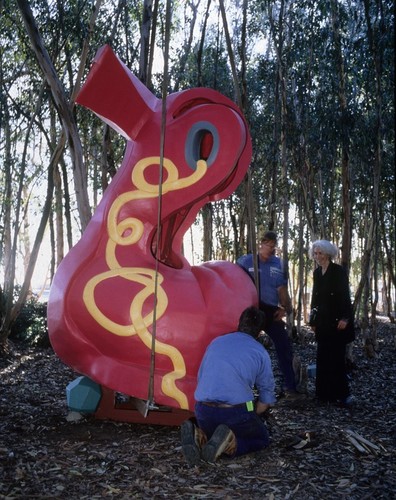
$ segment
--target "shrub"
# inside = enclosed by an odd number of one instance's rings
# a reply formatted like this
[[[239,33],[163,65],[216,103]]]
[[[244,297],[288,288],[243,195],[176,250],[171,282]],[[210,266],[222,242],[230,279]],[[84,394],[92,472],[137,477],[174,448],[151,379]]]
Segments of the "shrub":
[[[43,347],[50,347],[47,325],[47,303],[39,302],[35,296],[31,296],[26,302],[12,327],[10,338],[31,345]]]

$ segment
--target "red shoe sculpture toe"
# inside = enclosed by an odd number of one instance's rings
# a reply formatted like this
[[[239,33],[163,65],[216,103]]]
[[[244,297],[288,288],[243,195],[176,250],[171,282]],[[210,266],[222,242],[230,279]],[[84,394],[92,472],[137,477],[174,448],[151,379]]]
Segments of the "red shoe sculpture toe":
[[[106,191],[82,238],[68,253],[57,270],[51,289],[48,307],[48,327],[52,346],[60,358],[77,372],[112,390],[146,400],[154,354],[154,399],[156,404],[193,411],[197,370],[207,345],[216,336],[235,330],[240,314],[244,308],[257,303],[256,290],[247,274],[236,265],[226,261],[211,261],[192,267],[182,254],[183,236],[194,221],[198,212],[206,203],[226,197],[234,191],[245,175],[251,158],[251,142],[245,120],[234,103],[217,92],[206,88],[192,89],[169,95],[166,102],[166,128],[162,127],[162,101],[154,96],[105,45],[99,52],[76,102],[90,109],[128,140],[122,165]],[[160,152],[161,141],[164,146],[162,163]]]

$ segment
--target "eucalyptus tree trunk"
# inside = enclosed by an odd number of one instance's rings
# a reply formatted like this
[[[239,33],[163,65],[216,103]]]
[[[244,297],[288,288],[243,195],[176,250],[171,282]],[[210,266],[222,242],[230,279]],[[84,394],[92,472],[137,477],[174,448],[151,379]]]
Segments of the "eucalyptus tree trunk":
[[[59,164],[64,148],[64,141],[60,140],[53,154],[48,168],[47,189],[46,197],[41,216],[38,228],[33,245],[25,271],[23,283],[17,299],[10,309],[9,322],[7,326],[9,334],[12,325],[18,316],[27,298],[31,285],[31,281],[34,271],[47,224],[51,213],[54,187],[54,173],[55,167]],[[19,193],[17,194],[18,200],[21,199],[22,187],[25,182],[23,172],[21,172]],[[22,170],[24,170],[26,163],[26,150],[22,158]],[[28,130],[25,142],[27,148],[29,137],[29,128]],[[16,236],[15,234],[14,255],[16,255]],[[18,205],[15,213],[19,213]],[[37,103],[37,110],[40,106],[40,103]],[[31,122],[33,125],[33,117]]]
[[[151,84],[151,72],[149,69],[148,60],[149,62],[150,40],[150,34],[152,18],[152,0],[144,0],[143,5],[143,14],[141,26],[141,46],[139,64],[139,79],[148,86]]]
[[[207,203],[203,208],[201,212],[202,213],[203,229],[203,261],[209,261],[213,259],[213,209],[211,204]]]
[[[226,13],[224,4],[224,0],[219,0],[219,5],[222,18],[225,37],[229,58],[233,80],[234,99],[236,103],[237,103],[241,110],[243,110],[242,104],[242,100],[238,77],[237,72],[236,63],[232,46],[231,37],[229,31]]]
[[[156,36],[156,29],[158,21],[158,12],[159,0],[155,0],[154,7],[152,12],[151,33],[150,42],[149,57],[147,71],[146,86],[150,89],[152,89],[152,73],[154,58],[154,52]]]
[[[18,242],[23,239],[24,235],[21,228],[24,224],[23,215],[23,194],[26,189],[25,181],[25,174],[27,162],[28,148],[31,134],[36,115],[40,107],[40,103],[36,106],[36,110],[31,117],[26,130],[22,153],[22,158],[19,171],[16,194],[12,192],[11,159],[11,132],[9,128],[8,119],[5,126],[6,132],[6,158],[5,162],[6,196],[5,224],[6,228],[5,233],[5,292],[6,298],[5,313],[1,319],[0,330],[0,340],[3,345],[5,344],[10,332],[12,324],[19,313],[18,303],[23,305],[31,288],[29,274],[29,270],[34,269],[33,260],[31,255],[25,255],[24,268],[25,266],[25,275],[24,282],[20,291],[16,304],[13,304],[16,273],[16,262],[18,250]],[[13,208],[14,216],[13,221],[11,215],[11,208]],[[7,118],[8,116],[8,108],[5,108]],[[13,234],[11,229],[12,225],[14,229]],[[30,253],[30,248],[26,250]],[[15,202],[11,201],[14,197]],[[40,101],[42,96],[40,93]]]
[[[278,25],[275,29],[274,15],[271,8],[269,16],[277,62],[277,84],[276,93],[280,98],[279,120],[280,126],[280,134],[278,138],[277,118],[275,116],[274,137],[274,147],[276,151],[280,151],[280,168],[281,174],[279,183],[277,174],[278,164],[277,160],[273,165],[272,179],[273,179],[272,187],[269,229],[274,229],[276,218],[276,193],[280,193],[283,218],[282,236],[283,240],[282,256],[283,264],[286,273],[289,277],[289,261],[288,252],[289,230],[289,203],[288,180],[288,157],[287,136],[288,114],[287,109],[288,105],[287,100],[287,67],[285,51],[286,39],[290,35],[290,31],[287,26],[286,19],[287,1],[281,0],[281,4],[279,10]],[[290,335],[294,322],[294,315],[287,316],[287,323]],[[276,108],[275,110],[276,115],[278,115]]]
[[[209,19],[209,9],[210,11],[211,0],[207,0],[207,6],[205,11],[203,24],[201,34],[197,55],[197,85],[198,87],[202,86],[202,60],[203,50],[206,32],[208,19]]]
[[[371,266],[378,266],[375,249],[378,248],[378,220],[380,212],[379,208],[380,204],[380,182],[382,163],[382,90],[381,86],[382,70],[382,55],[379,49],[382,33],[384,29],[382,15],[382,1],[374,6],[375,11],[375,23],[373,26],[370,8],[372,5],[368,0],[364,0],[365,14],[367,26],[367,32],[370,50],[370,56],[374,66],[375,82],[375,91],[376,115],[374,135],[375,139],[375,157],[372,182],[373,188],[373,192],[371,202],[371,220],[368,232],[364,258],[362,260],[362,276],[358,287],[357,300],[362,297],[363,303],[362,335],[366,347],[366,351],[369,356],[372,356],[377,344],[376,319],[376,296],[372,300],[371,293],[371,288],[372,279],[376,277],[376,273]],[[371,303],[371,330],[370,328],[368,304]]]
[[[15,262],[16,254],[12,252],[12,202],[11,204],[12,196],[11,153],[11,139],[10,120],[6,101],[2,107],[4,123],[4,155],[3,170],[5,191],[4,194],[4,202],[1,210],[2,214],[3,236],[0,255],[4,264],[5,275],[4,284],[4,290],[0,289],[0,352],[5,351],[9,332],[10,319],[13,300],[15,273]]]
[[[241,94],[241,101],[240,105],[242,110],[244,114],[246,114],[248,97],[247,92],[246,68],[247,68],[246,48],[247,30],[247,20],[248,0],[243,0],[243,4],[242,9],[243,17],[241,35],[241,40],[239,52],[240,54],[241,68],[240,72]]]
[[[12,308],[10,319],[10,326],[13,323],[19,314],[26,300],[31,281],[41,244],[50,214],[53,195],[53,190],[54,186],[53,181],[53,164],[51,163],[48,170],[47,193],[45,203],[43,207],[41,218],[38,229],[32,249],[31,256],[25,275],[23,284],[18,298]]]
[[[55,264],[57,268],[64,257],[64,235],[63,212],[62,208],[63,202],[62,185],[60,172],[59,171],[59,165],[55,165],[53,173],[55,196],[55,208],[54,206],[55,220],[56,236],[55,240],[56,242],[56,259]]]
[[[39,251],[43,238],[45,230],[51,210],[54,183],[53,182],[53,170],[54,166],[59,160],[59,156],[64,148],[62,148],[50,163],[48,170],[47,193],[45,202],[41,214],[41,218],[32,249],[27,266],[26,265],[24,280],[17,299],[13,304],[13,295],[15,275],[15,265],[18,224],[16,223],[16,228],[14,238],[14,243],[11,247],[11,261],[6,276],[7,294],[6,313],[2,320],[0,327],[0,342],[4,345],[10,333],[12,325],[19,314],[26,300],[30,287],[32,277],[37,260]],[[19,201],[22,197],[24,178],[21,174],[19,192],[17,196]],[[17,215],[20,210],[17,203],[16,211]],[[22,159],[22,165],[26,164],[26,159]],[[16,219],[18,222],[18,215]]]
[[[351,182],[350,166],[349,155],[350,157],[349,116],[345,84],[346,78],[341,43],[339,20],[338,4],[337,0],[331,0],[331,15],[334,40],[336,63],[336,68],[338,76],[338,95],[340,110],[341,155],[342,187],[343,213],[343,225],[341,255],[341,264],[349,274],[351,254],[352,228]]]
[[[70,196],[69,187],[68,174],[65,162],[61,156],[60,159],[60,164],[62,177],[63,187],[64,209],[64,215],[66,227],[66,237],[69,250],[73,245],[73,237],[71,217],[72,213],[70,202]],[[65,144],[60,141],[55,149],[63,150]],[[65,138],[63,134],[63,139],[65,142]]]
[[[216,240],[218,244],[215,254],[215,260],[228,260],[230,256],[229,255],[229,244],[230,240],[229,227],[229,223],[227,218],[228,210],[226,214],[224,199],[214,203],[213,207],[215,211],[216,215],[216,225],[215,223],[216,231]]]
[[[370,1],[364,0],[368,39],[375,71],[376,122],[375,133],[375,154],[373,191],[373,201],[372,216],[375,221],[378,221],[380,201],[380,183],[382,164],[382,144],[383,140],[382,105],[382,87],[381,82],[383,69],[382,58],[382,53],[380,49],[381,39],[385,29],[383,17],[383,6],[381,0],[376,3],[375,24],[372,23],[370,12]],[[376,313],[377,297],[375,297],[372,303],[371,315],[372,323],[372,341],[376,344]],[[378,225],[376,223],[373,238],[375,245],[374,252],[377,256],[379,246]],[[377,271],[378,261],[375,257],[374,262],[375,269],[373,277],[377,277]]]
[[[385,285],[386,314],[391,322],[395,324],[395,318],[392,313],[396,308],[396,304],[392,297],[391,290],[396,288],[396,279],[394,263],[394,258],[391,251],[389,247],[388,237],[385,226],[383,213],[380,206],[380,215],[381,237],[380,239],[383,243],[385,254],[383,258],[383,262],[382,266],[383,272],[383,281]],[[393,205],[395,204],[395,200],[393,200]]]
[[[26,0],[17,0],[18,6],[20,10],[25,26],[28,35],[40,66],[51,90],[52,97],[58,113],[62,125],[67,137],[73,165],[74,183],[77,203],[82,230],[85,229],[91,217],[91,213],[87,188],[87,174],[83,159],[81,144],[75,120],[71,110],[70,103],[65,94],[54,67],[39,32],[28,1]]]
[[[257,242],[256,219],[256,207],[253,190],[252,177],[252,171],[250,167],[245,178],[245,198],[247,210],[248,226],[248,232],[249,250],[255,257],[257,253]],[[240,105],[243,112],[246,112],[248,98],[247,97],[246,68],[246,42],[247,18],[248,0],[243,0],[243,18],[240,50],[241,66],[241,100]],[[258,295],[259,293],[259,281],[257,259],[253,258],[254,276]],[[239,240],[237,233],[235,236],[235,241]]]
[[[288,178],[288,159],[287,136],[287,92],[286,88],[287,70],[280,60],[279,65],[281,92],[281,181],[280,185],[281,193],[281,200],[283,216],[283,262],[285,270],[288,274],[288,265],[289,261],[288,256],[289,226],[289,201]]]
[[[183,52],[180,60],[179,67],[178,75],[177,75],[174,87],[175,92],[179,91],[181,79],[183,78],[185,71],[187,61],[189,56],[190,56],[192,44],[193,44],[194,30],[196,23],[198,14],[198,10],[201,0],[197,0],[195,4],[193,1],[185,2],[192,11],[192,16],[190,20],[189,27],[189,35],[185,44],[183,48]]]
[[[281,0],[279,10],[279,16],[277,20],[277,27],[275,24],[275,14],[271,5],[269,8],[269,18],[276,57],[275,91],[273,141],[272,169],[271,176],[272,181],[271,186],[268,229],[272,230],[276,227],[277,213],[277,194],[279,191],[279,181],[278,170],[279,162],[281,161],[282,182],[284,179],[284,168],[286,160],[285,126],[286,114],[286,77],[283,57],[284,59],[285,17],[286,4],[285,0]],[[283,209],[285,211],[284,198],[282,198]],[[285,236],[286,229],[284,229],[283,236]],[[279,158],[279,150],[282,154]]]
[[[208,202],[201,210],[203,233],[203,261],[208,261],[213,259],[213,228],[212,205]],[[197,57],[197,85],[202,86],[202,56],[205,38],[207,22],[208,19],[211,0],[208,0],[207,8],[205,13],[203,30],[202,30]]]
[[[0,342],[4,347],[12,326],[25,302],[31,286],[31,281],[36,264],[41,244],[51,211],[54,185],[54,168],[60,161],[63,153],[65,141],[63,140],[67,135],[74,165],[75,183],[77,199],[82,227],[85,227],[89,220],[90,214],[86,184],[86,176],[83,172],[82,155],[81,147],[74,118],[71,111],[71,106],[67,100],[36,26],[29,4],[24,0],[18,0],[18,6],[28,34],[42,70],[52,91],[52,96],[62,123],[64,135],[60,138],[58,145],[53,153],[48,169],[47,193],[34,243],[25,267],[25,274],[22,286],[14,303],[15,265],[19,232],[22,195],[25,183],[23,168],[26,164],[26,150],[32,124],[33,117],[25,134],[25,150],[21,161],[22,169],[19,173],[19,192],[14,195],[16,202],[14,226],[15,230],[13,238],[5,228],[5,236],[6,250],[9,244],[9,252],[5,260],[5,301],[0,323]],[[83,58],[79,69],[75,91],[79,85],[86,59]],[[40,92],[37,107],[39,109],[43,92]],[[11,219],[6,212],[7,219],[10,224]],[[87,55],[87,46],[83,51]],[[73,95],[70,102],[74,102]],[[50,150],[55,146],[51,144]]]
[[[298,287],[297,304],[294,304],[296,310],[297,328],[298,335],[300,336],[301,332],[301,321],[302,319],[306,320],[307,316],[307,301],[305,300],[306,294],[306,282],[307,266],[304,265],[304,224],[302,195],[297,196],[301,201],[298,205],[298,220],[299,218],[298,233]]]
[[[55,163],[53,171],[54,195],[55,201],[53,210],[55,222],[55,238],[54,240],[55,244],[53,250],[55,251],[54,258],[56,268],[58,267],[64,256],[65,249],[64,246],[64,228],[63,205],[63,199],[62,178],[60,170],[60,163]],[[53,150],[56,148],[56,118],[54,108],[50,107],[50,124],[51,128],[50,133],[50,139]],[[63,152],[65,141],[64,139],[61,148],[59,148],[59,153]],[[63,137],[65,140],[65,135],[63,133]],[[61,155],[59,155],[59,160],[61,159]]]

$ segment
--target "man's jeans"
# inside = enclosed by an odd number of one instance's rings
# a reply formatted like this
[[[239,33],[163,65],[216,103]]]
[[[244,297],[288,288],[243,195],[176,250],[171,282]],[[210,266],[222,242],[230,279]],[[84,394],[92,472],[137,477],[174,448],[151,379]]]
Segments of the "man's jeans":
[[[266,332],[273,342],[276,350],[278,360],[279,368],[283,375],[284,379],[284,385],[286,390],[294,392],[296,388],[295,376],[293,368],[293,354],[291,341],[288,335],[286,324],[282,321],[272,321],[269,327],[265,330]]]
[[[209,406],[197,401],[195,408],[195,415],[199,426],[205,433],[209,440],[218,425],[223,424],[227,425],[235,434],[237,441],[237,449],[234,457],[263,449],[269,445],[269,437],[266,425],[254,411],[249,411],[244,407],[234,407],[226,408]]]

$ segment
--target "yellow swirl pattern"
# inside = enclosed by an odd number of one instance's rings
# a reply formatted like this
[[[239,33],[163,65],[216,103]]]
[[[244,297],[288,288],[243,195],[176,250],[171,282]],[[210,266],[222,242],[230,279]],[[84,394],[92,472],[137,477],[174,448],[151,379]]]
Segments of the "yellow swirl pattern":
[[[135,245],[141,238],[144,231],[144,223],[136,217],[129,217],[119,221],[120,211],[125,204],[137,200],[158,197],[160,186],[146,181],[144,174],[146,168],[153,165],[160,165],[160,157],[148,157],[139,161],[132,170],[132,181],[137,189],[124,193],[117,197],[110,208],[107,220],[107,228],[108,240],[106,246],[105,258],[108,270],[95,276],[88,281],[83,291],[83,300],[91,316],[107,331],[118,336],[131,336],[136,334],[148,349],[152,349],[152,336],[148,329],[154,320],[154,310],[144,317],[142,314],[144,303],[150,296],[154,297],[156,272],[152,269],[139,267],[122,267],[117,260],[116,251],[118,245],[122,246]],[[128,281],[138,283],[143,286],[142,290],[133,298],[130,307],[130,315],[131,323],[127,325],[120,324],[110,319],[100,310],[95,301],[95,289],[98,284],[114,278],[121,278]],[[155,352],[169,357],[173,365],[173,371],[163,376],[161,388],[164,394],[176,400],[182,409],[188,409],[188,401],[186,395],[178,389],[175,382],[186,375],[185,361],[179,350],[173,346],[157,341],[155,341]],[[179,180],[177,168],[171,160],[163,159],[163,166],[167,173],[166,179],[162,184],[162,195],[191,186],[203,178],[207,170],[207,163],[203,160],[198,160],[197,168],[191,176]],[[158,272],[157,277],[156,306],[156,318],[159,319],[166,311],[168,304],[168,298],[162,286],[164,279]]]

